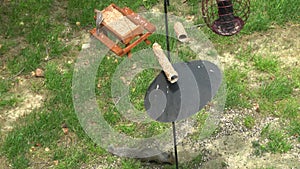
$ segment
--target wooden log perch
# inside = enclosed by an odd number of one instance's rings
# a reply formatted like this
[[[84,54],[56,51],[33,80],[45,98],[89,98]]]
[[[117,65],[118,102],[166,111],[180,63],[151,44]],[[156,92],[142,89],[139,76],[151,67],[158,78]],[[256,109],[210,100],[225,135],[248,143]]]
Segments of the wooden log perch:
[[[153,47],[153,50],[158,60],[160,65],[161,65],[162,69],[164,72],[169,82],[174,83],[178,81],[178,74],[175,70],[170,62],[163,51],[161,47],[158,43],[154,43],[152,47]]]
[[[182,24],[183,23],[177,22],[174,24],[174,29],[178,40],[181,42],[187,42],[188,40],[188,36],[185,29],[184,28]]]

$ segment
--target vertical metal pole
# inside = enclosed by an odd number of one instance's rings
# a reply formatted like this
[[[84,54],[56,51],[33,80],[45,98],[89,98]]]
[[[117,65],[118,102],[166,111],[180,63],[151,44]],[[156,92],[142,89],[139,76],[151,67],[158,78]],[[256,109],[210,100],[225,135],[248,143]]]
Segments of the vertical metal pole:
[[[168,25],[168,12],[167,8],[170,4],[169,5],[169,0],[164,0],[164,5],[165,21],[166,36],[167,52],[167,56],[169,60],[170,61],[171,61],[170,52],[169,34]],[[176,169],[178,169],[178,161],[177,146],[176,135],[176,131],[175,122],[172,122],[173,133],[174,147],[175,157]]]
[[[174,143],[174,147],[175,157],[176,169],[178,169],[178,161],[177,148],[176,133],[175,122],[172,122],[173,134]]]
[[[169,5],[169,0],[164,0],[164,5],[165,21],[166,36],[167,52],[167,56],[170,62],[171,57],[170,59],[170,50],[169,37],[168,22],[168,13],[167,15],[168,11],[167,8]]]

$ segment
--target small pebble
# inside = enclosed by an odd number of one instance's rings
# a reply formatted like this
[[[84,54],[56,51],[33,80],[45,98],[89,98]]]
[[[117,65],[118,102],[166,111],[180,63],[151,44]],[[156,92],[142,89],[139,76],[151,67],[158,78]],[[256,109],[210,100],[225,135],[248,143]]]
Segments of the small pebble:
[[[47,152],[51,151],[50,150],[50,148],[46,147],[45,150]]]
[[[82,44],[82,49],[86,49],[90,48],[90,44],[88,43],[84,44]]]

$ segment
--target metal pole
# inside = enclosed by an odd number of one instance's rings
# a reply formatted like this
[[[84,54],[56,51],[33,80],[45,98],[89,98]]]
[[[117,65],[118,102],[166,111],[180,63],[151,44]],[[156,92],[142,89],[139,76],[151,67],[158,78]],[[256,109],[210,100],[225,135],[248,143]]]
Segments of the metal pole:
[[[166,36],[167,52],[167,56],[169,60],[170,61],[171,61],[170,52],[169,34],[168,25],[168,12],[167,8],[170,4],[169,5],[169,0],[164,0],[164,5],[165,21]],[[176,131],[175,122],[172,122],[173,134],[174,145],[175,159],[176,165],[176,169],[178,169],[178,161],[177,146],[176,135]]]
[[[167,8],[169,5],[169,0],[164,0],[164,5],[165,21],[166,36],[167,52],[167,56],[170,62],[171,57],[170,59],[170,50],[169,37],[168,22],[168,13],[167,15],[168,11]]]
[[[176,133],[175,122],[172,122],[173,133],[174,147],[175,157],[176,169],[178,169],[178,161],[177,148],[176,137]]]

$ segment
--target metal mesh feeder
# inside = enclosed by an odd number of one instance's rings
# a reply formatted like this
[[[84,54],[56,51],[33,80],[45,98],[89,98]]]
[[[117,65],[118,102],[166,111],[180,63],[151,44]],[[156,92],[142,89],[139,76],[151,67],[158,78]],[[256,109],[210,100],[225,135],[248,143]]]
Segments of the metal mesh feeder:
[[[250,1],[248,0],[203,0],[202,3],[202,12],[203,18],[208,27],[216,33],[220,35],[226,36],[230,36],[239,33],[245,24],[245,23],[249,16],[250,12]]]

